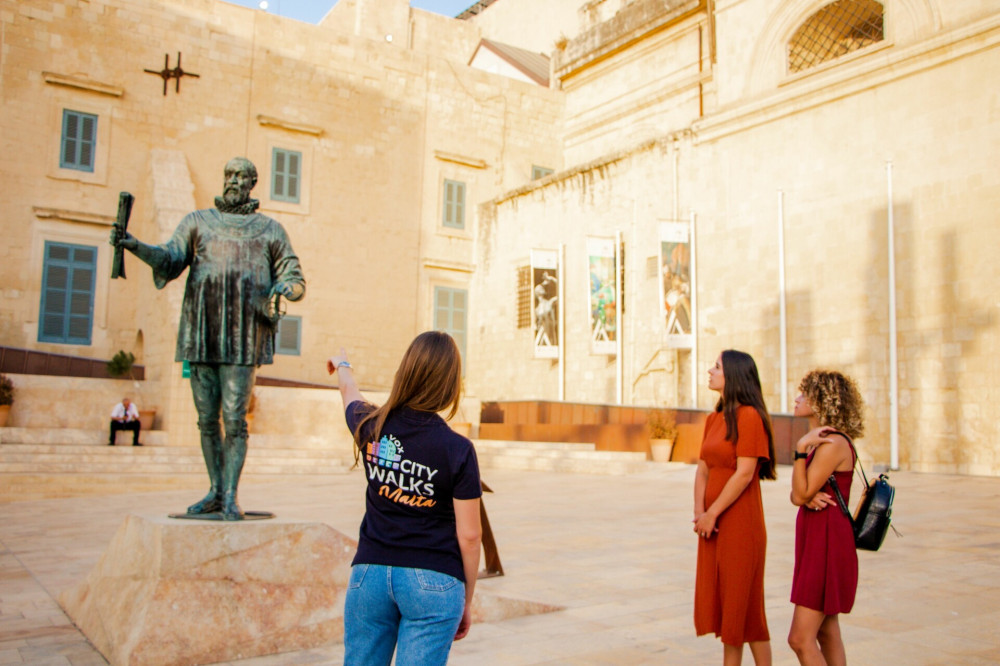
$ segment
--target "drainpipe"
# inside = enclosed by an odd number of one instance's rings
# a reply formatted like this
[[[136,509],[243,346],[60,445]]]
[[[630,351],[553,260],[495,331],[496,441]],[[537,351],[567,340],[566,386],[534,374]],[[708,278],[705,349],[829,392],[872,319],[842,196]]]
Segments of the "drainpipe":
[[[698,289],[697,279],[696,246],[696,236],[695,232],[696,220],[696,213],[691,209],[690,214],[690,230],[689,234],[690,246],[691,293],[690,297],[691,307],[691,327],[692,335],[691,368],[690,374],[692,397],[692,407],[698,409],[698,336],[699,338],[697,297]]]
[[[783,191],[778,190],[778,247],[779,255],[778,259],[779,279],[779,323],[780,345],[780,410],[784,411],[789,409],[787,385],[788,387],[787,322],[786,298],[785,257],[784,226],[784,202]]]
[[[893,184],[893,177],[892,162],[888,161],[886,165],[887,178],[888,244],[889,284],[889,352],[890,406],[890,469],[899,470],[898,378],[897,336],[896,319],[896,293],[894,243]]]

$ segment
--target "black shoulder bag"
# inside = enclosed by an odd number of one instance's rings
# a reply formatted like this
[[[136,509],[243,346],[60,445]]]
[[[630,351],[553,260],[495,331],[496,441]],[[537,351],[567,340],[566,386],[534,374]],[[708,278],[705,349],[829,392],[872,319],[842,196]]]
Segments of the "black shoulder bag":
[[[873,551],[877,551],[881,546],[890,527],[894,489],[888,482],[888,475],[883,473],[869,484],[852,441],[845,433],[836,432],[846,438],[854,454],[855,466],[859,469],[864,482],[864,490],[853,519],[833,473],[829,478],[829,482],[833,489],[841,509],[844,514],[852,524],[856,548]],[[898,537],[898,532],[893,528]]]

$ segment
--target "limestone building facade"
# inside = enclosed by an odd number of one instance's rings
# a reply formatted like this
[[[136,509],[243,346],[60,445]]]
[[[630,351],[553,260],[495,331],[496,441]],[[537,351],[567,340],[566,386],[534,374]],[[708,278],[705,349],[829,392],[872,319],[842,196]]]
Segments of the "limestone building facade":
[[[258,164],[260,208],[283,222],[301,259],[308,284],[306,300],[288,307],[287,350],[261,375],[324,382],[323,357],[341,345],[355,352],[373,389],[386,387],[405,342],[426,327],[451,330],[465,349],[467,391],[477,399],[537,399],[712,407],[704,372],[722,349],[741,348],[756,357],[772,411],[788,411],[800,376],[818,365],[842,370],[857,378],[869,407],[864,460],[929,471],[998,475],[1000,462],[993,444],[998,344],[995,248],[1000,178],[988,162],[1000,134],[1000,95],[992,83],[1000,62],[1000,9],[975,0],[483,0],[455,20],[411,9],[405,0],[340,0],[316,27],[212,0],[0,0],[0,110],[3,248],[0,340],[4,345],[107,359],[120,349],[136,351],[161,395],[169,430],[193,428],[186,387],[172,356],[181,286],[155,291],[143,266],[129,257],[127,281],[108,279],[111,250],[106,241],[121,189],[137,195],[130,229],[143,240],[163,242],[186,211],[212,205],[227,158],[243,153]],[[56,307],[55,275],[63,269],[90,285]],[[529,75],[538,56],[549,61],[547,83]]]

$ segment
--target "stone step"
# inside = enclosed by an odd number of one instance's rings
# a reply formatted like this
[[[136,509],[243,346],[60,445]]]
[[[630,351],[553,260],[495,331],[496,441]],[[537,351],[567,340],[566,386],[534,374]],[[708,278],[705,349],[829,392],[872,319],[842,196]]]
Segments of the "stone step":
[[[96,445],[91,442],[79,443],[80,438],[71,431],[63,439],[70,442],[48,443],[10,443],[8,438],[0,447],[0,502],[83,495],[180,489],[201,489],[206,485],[207,476],[200,446],[161,446],[145,445],[141,447]],[[348,474],[351,463],[329,447],[324,450],[255,446],[251,440],[241,481],[281,481],[294,483],[298,478]],[[49,433],[35,439],[50,440],[54,437]]]
[[[135,456],[140,456],[144,459],[181,459],[186,455],[202,461],[201,448],[193,446],[165,446],[145,445],[138,447],[127,445],[108,446],[104,445],[99,446],[72,444],[18,444],[0,444],[0,459],[18,455],[37,455],[60,456],[66,459],[82,459],[88,456],[98,459],[112,459],[116,456],[131,460]],[[314,460],[344,460],[339,454],[329,450],[265,447],[249,444],[247,454],[248,459],[259,458],[272,458]]]
[[[645,453],[633,452],[598,451],[593,445],[544,442],[533,442],[490,440],[475,440],[479,463],[485,468],[595,474],[620,475],[643,472],[654,468],[662,470],[662,465],[671,463],[653,463],[647,461]]]
[[[109,433],[107,429],[37,428],[5,427],[0,429],[0,444],[51,444],[64,446],[73,445],[106,446]],[[330,438],[318,435],[278,435],[250,432],[249,443],[251,447],[291,448],[308,450],[329,448]],[[143,445],[154,446],[167,446],[172,444],[167,431],[142,431],[139,438]],[[132,433],[123,431],[117,434],[116,441],[119,446],[127,446],[131,444]]]
[[[478,451],[480,448],[519,447],[529,447],[534,450],[555,451],[596,451],[596,444],[585,442],[559,442],[545,441],[511,440],[475,439],[474,442]]]
[[[0,472],[26,472],[91,473],[107,471],[146,473],[171,472],[193,473],[204,469],[204,461],[200,450],[194,447],[112,447],[104,446],[5,444],[0,449]],[[265,473],[314,473],[318,474],[341,473],[347,468],[337,455],[314,451],[300,451],[284,449],[249,449],[245,469]]]
[[[185,474],[136,474],[130,473],[60,474],[56,473],[10,474],[0,473],[0,503],[93,495],[105,495],[183,490],[193,490],[192,502],[200,497],[207,488],[207,476],[203,466],[197,473]],[[241,477],[241,488],[250,483],[296,483],[302,478],[301,474],[283,475],[254,473],[246,469]],[[244,506],[248,510],[254,510],[258,507]],[[186,508],[180,505],[177,511],[182,511]]]

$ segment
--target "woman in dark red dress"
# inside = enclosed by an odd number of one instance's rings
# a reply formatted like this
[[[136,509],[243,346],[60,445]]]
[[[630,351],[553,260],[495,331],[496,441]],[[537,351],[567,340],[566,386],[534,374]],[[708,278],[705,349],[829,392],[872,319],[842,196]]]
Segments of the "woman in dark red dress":
[[[699,537],[694,614],[697,635],[713,633],[721,638],[724,646],[724,665],[733,666],[741,663],[744,643],[748,643],[756,665],[771,665],[771,650],[765,613],[763,588],[766,534],[759,480],[775,478],[773,436],[756,366],[752,358],[743,352],[728,350],[723,352],[709,371],[709,388],[722,394],[714,412],[708,417],[694,487],[694,531]]]
[[[788,642],[803,665],[846,665],[846,656],[838,619],[840,613],[848,613],[853,608],[858,579],[858,563],[851,523],[839,507],[828,479],[832,474],[844,498],[849,502],[855,455],[849,439],[863,435],[862,399],[853,381],[839,372],[815,370],[806,375],[800,383],[801,394],[795,400],[795,415],[808,418],[811,430],[797,442],[793,468],[791,502],[800,507],[796,522],[795,562],[791,598],[795,606]]]

